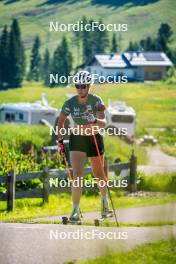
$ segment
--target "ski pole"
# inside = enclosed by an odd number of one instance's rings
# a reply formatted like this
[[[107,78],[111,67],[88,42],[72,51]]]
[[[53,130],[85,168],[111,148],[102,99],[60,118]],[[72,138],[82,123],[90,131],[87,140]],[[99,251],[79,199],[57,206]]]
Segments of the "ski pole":
[[[60,154],[64,161],[67,173],[70,180],[72,181],[72,178],[71,173],[69,167],[68,161],[67,161],[65,152],[64,147],[64,143],[62,147],[62,145],[59,145],[59,141],[56,141],[58,148],[58,153]],[[59,151],[59,147],[61,150],[62,151]]]
[[[111,203],[113,211],[115,218],[117,227],[121,226],[120,225],[118,221],[117,216],[115,210],[114,204],[112,199],[109,187],[107,185],[107,188],[109,196]]]
[[[107,179],[108,179],[104,169],[103,162],[101,158],[101,157],[97,141],[94,133],[93,136],[93,137],[96,148],[100,163],[101,168],[103,175],[105,181],[107,181]],[[113,215],[114,214],[117,227],[119,227],[119,224],[115,210],[114,204],[112,199],[109,187],[107,186],[108,193],[111,203],[113,211]]]

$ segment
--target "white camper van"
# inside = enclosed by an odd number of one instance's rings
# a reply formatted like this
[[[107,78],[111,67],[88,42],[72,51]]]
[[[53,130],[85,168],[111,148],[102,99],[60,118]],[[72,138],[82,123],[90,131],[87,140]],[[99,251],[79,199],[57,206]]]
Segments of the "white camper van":
[[[0,123],[4,123],[8,122],[29,124],[36,124],[43,123],[48,126],[56,126],[56,121],[60,112],[60,110],[52,107],[52,102],[49,104],[45,95],[46,94],[42,94],[42,101],[37,101],[33,103],[26,102],[12,103],[2,104],[0,107]],[[125,102],[114,102],[112,103],[109,99],[109,104],[106,110],[107,127],[113,127],[118,129],[127,128],[127,137],[132,139],[135,135],[136,114],[133,108],[126,105]],[[73,127],[74,123],[70,115],[69,115],[67,126]],[[74,95],[68,94],[67,97],[69,98]]]
[[[127,137],[129,138],[133,138],[135,135],[136,119],[136,115],[135,110],[131,107],[127,106],[125,102],[118,101],[112,103],[109,99],[109,104],[106,110],[106,113],[107,127],[113,127],[119,129],[126,128],[127,130]]]
[[[54,108],[49,105],[47,100],[44,93],[43,95],[42,93],[42,101],[37,101],[33,103],[23,102],[2,104],[0,107],[0,123],[12,122],[15,123],[34,124],[38,124],[42,122],[43,120],[50,123],[52,125],[54,125],[54,123],[57,117],[58,113],[58,109]]]

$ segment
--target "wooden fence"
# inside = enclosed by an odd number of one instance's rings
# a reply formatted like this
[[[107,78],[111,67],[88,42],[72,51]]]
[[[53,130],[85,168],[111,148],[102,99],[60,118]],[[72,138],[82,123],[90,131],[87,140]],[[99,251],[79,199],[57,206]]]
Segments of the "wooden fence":
[[[46,166],[43,171],[17,174],[16,174],[14,169],[6,176],[0,176],[0,183],[6,183],[7,187],[7,193],[0,193],[0,201],[7,201],[7,207],[8,211],[13,211],[14,207],[14,203],[15,199],[26,198],[43,198],[43,202],[49,202],[49,194],[65,192],[69,192],[71,191],[70,187],[50,187],[50,178],[54,179],[65,180],[67,179],[67,174],[66,170],[50,169],[49,170]],[[130,192],[136,191],[137,187],[136,181],[137,169],[137,159],[133,151],[129,162],[125,163],[119,163],[109,164],[108,160],[105,160],[105,166],[106,176],[110,172],[120,172],[121,170],[128,169],[130,170],[129,177],[128,188]],[[25,181],[33,179],[37,179],[41,179],[43,183],[43,187],[40,189],[34,189],[22,191],[16,191],[16,182],[21,181]],[[90,167],[84,169],[84,176],[92,172]],[[83,191],[92,189],[91,188],[84,186]]]

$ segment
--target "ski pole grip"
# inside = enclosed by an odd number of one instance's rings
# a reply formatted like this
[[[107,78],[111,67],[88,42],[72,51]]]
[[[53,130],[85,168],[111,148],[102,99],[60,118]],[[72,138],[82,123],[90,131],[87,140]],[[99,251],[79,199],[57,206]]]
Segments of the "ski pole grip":
[[[64,139],[58,139],[57,143],[59,148],[60,148],[60,151],[59,151],[61,155],[65,154],[65,146],[63,140]]]

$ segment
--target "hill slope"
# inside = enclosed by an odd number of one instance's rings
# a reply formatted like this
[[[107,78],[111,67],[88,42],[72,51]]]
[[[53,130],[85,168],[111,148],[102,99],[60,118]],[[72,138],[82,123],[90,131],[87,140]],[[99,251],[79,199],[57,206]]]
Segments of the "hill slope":
[[[49,21],[59,21],[59,23],[74,23],[82,18],[83,14],[84,15],[95,20],[102,18],[105,23],[128,23],[128,32],[121,33],[122,38],[121,43],[121,50],[124,50],[130,40],[138,40],[149,35],[153,36],[162,22],[166,22],[170,24],[174,31],[174,40],[176,40],[176,19],[175,21],[176,0],[112,0],[107,1],[103,0],[84,0],[82,1],[74,0],[0,0],[0,31],[4,24],[10,24],[13,17],[18,18],[21,26],[24,41],[27,48],[31,47],[35,35],[37,34],[41,36],[43,48],[47,46],[51,51],[57,45],[61,37],[64,33],[49,32]],[[66,33],[70,38],[70,42],[73,43],[73,33]],[[176,41],[172,43],[172,47],[176,47]],[[119,33],[117,31],[117,37],[119,37]]]

